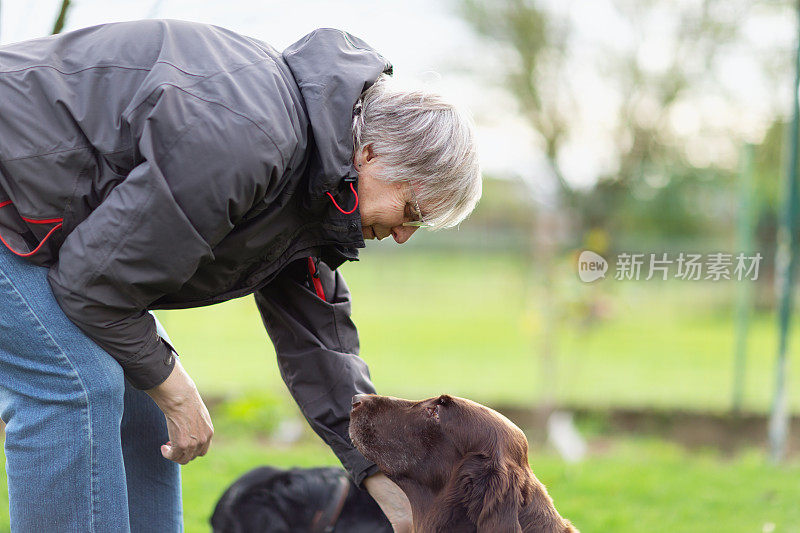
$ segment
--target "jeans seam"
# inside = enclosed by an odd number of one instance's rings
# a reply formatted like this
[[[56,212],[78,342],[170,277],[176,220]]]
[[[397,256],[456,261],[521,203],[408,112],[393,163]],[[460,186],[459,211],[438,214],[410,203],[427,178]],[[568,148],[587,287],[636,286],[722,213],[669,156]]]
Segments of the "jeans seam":
[[[75,375],[83,393],[84,404],[84,408],[86,415],[89,440],[89,457],[91,468],[91,473],[89,481],[91,502],[90,517],[90,532],[96,531],[94,522],[96,505],[97,505],[94,487],[94,481],[96,473],[94,451],[92,439],[91,409],[89,405],[88,394],[86,387],[80,375],[72,362],[61,347],[55,340],[36,312],[28,301],[16,286],[11,278],[4,272],[0,269],[0,273],[7,280],[10,286],[23,303],[60,354],[67,362]]]

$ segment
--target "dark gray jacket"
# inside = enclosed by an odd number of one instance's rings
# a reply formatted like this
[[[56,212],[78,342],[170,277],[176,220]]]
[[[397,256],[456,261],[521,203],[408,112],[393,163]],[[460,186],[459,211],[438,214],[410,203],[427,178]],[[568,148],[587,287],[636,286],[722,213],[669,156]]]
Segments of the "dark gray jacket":
[[[120,362],[128,379],[138,388],[151,388],[166,379],[174,364],[171,349],[158,335],[148,310],[202,306],[253,293],[277,352],[282,375],[311,425],[331,446],[358,483],[375,468],[351,446],[347,431],[351,395],[374,391],[366,365],[358,356],[358,336],[350,317],[349,291],[337,268],[344,260],[355,260],[363,242],[358,211],[348,215],[336,211],[326,192],[349,210],[354,200],[348,184],[358,176],[352,165],[351,113],[360,93],[392,67],[363,41],[338,30],[318,29],[280,53],[264,43],[217,27],[177,21],[143,21],[98,26],[56,36],[0,47],[0,238],[12,251],[50,269],[49,280],[59,304],[70,319]],[[316,259],[326,297],[323,301],[308,284],[307,256]]]

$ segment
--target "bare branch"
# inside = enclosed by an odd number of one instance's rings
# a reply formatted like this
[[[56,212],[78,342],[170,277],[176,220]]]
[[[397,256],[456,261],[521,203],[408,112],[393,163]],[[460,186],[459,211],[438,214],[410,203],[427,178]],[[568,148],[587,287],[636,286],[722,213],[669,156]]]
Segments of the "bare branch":
[[[52,34],[54,35],[59,33],[62,31],[65,24],[67,13],[70,6],[71,0],[62,0],[62,3],[60,11],[53,28]]]

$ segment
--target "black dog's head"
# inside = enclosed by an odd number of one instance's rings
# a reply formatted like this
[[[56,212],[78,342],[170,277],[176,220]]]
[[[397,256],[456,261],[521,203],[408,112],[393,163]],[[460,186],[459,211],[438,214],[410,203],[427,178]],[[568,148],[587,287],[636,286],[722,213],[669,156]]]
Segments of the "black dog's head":
[[[341,468],[326,467],[306,469],[297,468],[286,470],[265,466],[254,469],[243,475],[228,488],[218,502],[210,520],[214,533],[293,533],[299,531],[321,530],[328,521],[334,520],[333,533],[376,533],[391,532],[391,525],[369,494],[353,485]],[[347,487],[347,498],[341,503],[343,481]],[[331,514],[336,507],[340,512],[337,518]]]

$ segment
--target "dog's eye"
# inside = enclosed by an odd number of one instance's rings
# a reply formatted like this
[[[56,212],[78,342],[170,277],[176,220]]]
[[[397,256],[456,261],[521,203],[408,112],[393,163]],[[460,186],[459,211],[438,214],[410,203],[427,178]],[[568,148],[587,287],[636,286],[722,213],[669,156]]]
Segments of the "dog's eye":
[[[443,395],[439,397],[438,402],[439,405],[446,405],[450,403],[451,399],[451,397],[447,395]]]

